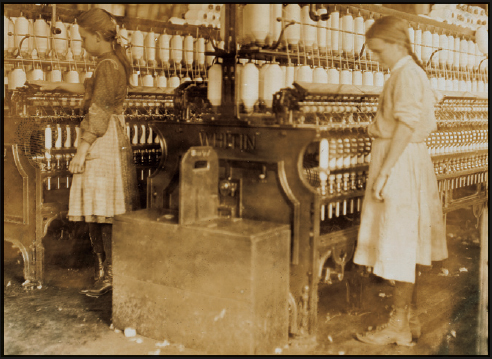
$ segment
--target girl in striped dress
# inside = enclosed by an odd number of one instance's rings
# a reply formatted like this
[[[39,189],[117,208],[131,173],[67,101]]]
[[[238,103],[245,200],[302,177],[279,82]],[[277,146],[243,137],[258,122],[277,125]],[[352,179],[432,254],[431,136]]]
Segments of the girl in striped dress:
[[[366,343],[410,345],[413,339],[421,336],[416,306],[417,280],[416,265],[430,265],[432,261],[439,261],[448,257],[442,208],[438,193],[437,182],[432,162],[424,141],[432,131],[437,130],[434,112],[435,97],[425,72],[411,49],[407,21],[390,16],[377,19],[366,34],[367,46],[380,61],[391,69],[391,76],[384,86],[375,120],[368,128],[369,133],[374,139],[366,193],[363,204],[357,247],[354,256],[354,262],[361,265],[372,267],[375,275],[395,282],[394,302],[395,312],[383,329],[357,335],[358,339]]]
[[[112,222],[113,216],[137,209],[138,199],[136,172],[131,145],[125,131],[125,122],[123,114],[123,103],[126,97],[131,71],[131,65],[123,49],[117,41],[116,23],[112,15],[103,9],[93,8],[79,15],[77,20],[84,49],[91,55],[97,57],[97,65],[91,78],[85,80],[84,84],[50,83],[38,83],[42,89],[59,89],[84,94],[84,102],[85,116],[80,126],[81,130],[76,154],[70,162],[69,169],[73,176],[70,194],[68,218],[72,221],[86,221],[89,225],[89,230],[93,251],[96,255],[99,275],[93,288],[81,290],[88,296],[99,296],[112,290]]]

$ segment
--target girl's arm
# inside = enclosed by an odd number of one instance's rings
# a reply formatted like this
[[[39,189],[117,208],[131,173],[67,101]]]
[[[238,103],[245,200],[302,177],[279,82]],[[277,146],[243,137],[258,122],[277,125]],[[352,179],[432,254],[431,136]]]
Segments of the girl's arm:
[[[90,147],[90,144],[86,141],[82,139],[81,139],[77,148],[77,151],[75,155],[71,160],[69,166],[69,171],[74,174],[80,173],[84,173],[84,168],[85,160],[87,153]]]
[[[373,195],[378,200],[384,200],[381,193],[389,176],[391,170],[406,147],[410,142],[413,132],[413,130],[403,123],[398,121],[390,146],[389,150],[378,175],[374,182],[373,189]]]
[[[40,90],[45,91],[49,91],[60,90],[80,94],[84,94],[85,90],[84,85],[80,84],[60,82],[55,82],[41,81],[28,81],[28,83],[35,85],[40,87]]]
[[[380,169],[379,176],[389,176],[391,170],[406,147],[410,142],[414,130],[410,128],[403,123],[398,121],[391,143],[390,147],[382,166]]]
[[[411,140],[413,133],[421,120],[420,117],[423,111],[422,104],[422,99],[425,84],[423,83],[419,74],[420,69],[416,70],[413,67],[403,68],[398,75],[398,80],[395,84],[392,95],[393,101],[393,115],[397,121],[396,127],[392,137],[390,147],[381,167],[378,175],[375,180],[373,187],[373,195],[378,201],[383,199],[381,193],[390,174],[391,170]]]

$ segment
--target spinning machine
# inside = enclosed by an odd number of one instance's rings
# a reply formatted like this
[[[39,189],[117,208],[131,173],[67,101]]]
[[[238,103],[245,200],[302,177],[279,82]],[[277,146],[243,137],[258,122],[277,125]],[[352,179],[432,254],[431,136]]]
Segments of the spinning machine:
[[[375,116],[382,87],[390,72],[375,61],[365,48],[363,34],[372,23],[374,16],[395,15],[409,20],[414,50],[425,64],[437,97],[436,112],[439,129],[426,140],[434,162],[444,212],[473,205],[478,217],[488,198],[488,75],[472,31],[374,5],[368,5],[228,4],[222,7],[220,38],[223,42],[213,41],[203,56],[215,57],[206,74],[207,81],[185,81],[175,90],[130,94],[127,104],[128,132],[134,146],[135,160],[139,165],[139,179],[146,183],[146,208],[116,219],[115,230],[129,244],[122,226],[133,221],[140,223],[141,236],[165,243],[176,228],[193,226],[182,221],[189,203],[202,203],[208,194],[210,211],[234,224],[228,227],[231,232],[245,230],[237,224],[243,220],[280,225],[279,230],[290,229],[286,296],[288,320],[281,324],[284,331],[300,337],[315,337],[317,321],[318,284],[345,281],[355,270],[348,270],[355,247],[370,158],[371,140],[366,129]],[[35,256],[42,252],[41,240],[51,219],[66,212],[70,177],[65,168],[75,147],[67,138],[76,139],[76,127],[80,120],[71,96],[35,93],[31,88],[11,92],[11,115],[6,117],[5,163],[7,204],[5,222],[17,230],[15,237],[36,236],[36,240],[25,240],[27,263],[38,265]],[[217,156],[216,169],[209,174],[216,177],[217,191],[201,193],[202,184],[191,179],[200,167],[184,171],[184,162],[193,148],[197,151],[212,150]],[[121,279],[114,293],[153,292],[157,283]],[[131,258],[131,250],[116,247],[115,255],[121,266]],[[170,224],[160,237],[155,231],[158,220],[167,214]],[[140,258],[156,258],[151,241],[141,248]],[[143,316],[152,323],[144,331],[159,338],[158,325],[147,313]],[[116,320],[121,320],[127,304],[121,299],[116,309]],[[48,102],[51,113],[38,104],[34,101]],[[195,183],[197,191],[182,185],[188,181]],[[253,340],[253,347],[244,349],[244,353],[256,353]],[[54,97],[67,107],[54,106]],[[32,228],[30,232],[20,233],[18,228]],[[196,224],[208,218],[198,216]],[[195,224],[197,236],[203,230]],[[279,277],[271,277],[273,287]],[[207,245],[214,246],[213,238],[208,240]],[[438,41],[432,44],[433,31]],[[34,278],[42,278],[38,269]],[[13,135],[19,129],[19,137]]]

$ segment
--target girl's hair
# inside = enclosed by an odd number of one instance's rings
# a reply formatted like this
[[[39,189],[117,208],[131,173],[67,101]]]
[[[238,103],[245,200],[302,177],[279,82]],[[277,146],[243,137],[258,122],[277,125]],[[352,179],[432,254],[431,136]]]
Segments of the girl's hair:
[[[425,67],[413,52],[408,31],[409,25],[407,21],[393,16],[384,16],[376,20],[366,33],[366,39],[378,38],[390,43],[397,43],[403,46],[416,63],[425,71]]]
[[[125,50],[116,40],[117,35],[116,26],[116,21],[112,15],[104,9],[98,8],[91,8],[91,9],[82,13],[77,19],[78,25],[93,33],[98,32],[104,40],[112,43],[115,53],[125,70],[127,85],[129,85],[129,81],[132,71],[132,67]]]

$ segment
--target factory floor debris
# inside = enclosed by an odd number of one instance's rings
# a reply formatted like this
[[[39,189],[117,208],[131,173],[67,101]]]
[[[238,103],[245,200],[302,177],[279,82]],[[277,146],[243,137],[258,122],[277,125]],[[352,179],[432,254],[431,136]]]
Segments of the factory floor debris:
[[[275,354],[289,355],[477,355],[479,297],[480,236],[471,209],[453,212],[448,215],[447,228],[449,258],[441,264],[422,269],[419,315],[423,333],[416,345],[411,347],[392,346],[380,347],[359,342],[354,338],[356,333],[385,322],[391,310],[393,288],[390,283],[375,277],[368,277],[365,289],[361,308],[350,308],[346,301],[345,282],[329,285],[321,284],[319,290],[317,342],[293,339],[288,347],[277,349]],[[111,321],[111,295],[92,299],[77,292],[89,283],[92,274],[90,246],[87,238],[77,243],[49,240],[45,240],[46,253],[45,282],[40,289],[27,290],[23,285],[22,270],[22,256],[8,242],[4,242],[4,355],[199,355],[204,353],[172,342],[155,340],[137,335],[133,336],[113,328]]]

